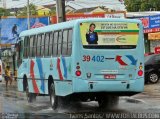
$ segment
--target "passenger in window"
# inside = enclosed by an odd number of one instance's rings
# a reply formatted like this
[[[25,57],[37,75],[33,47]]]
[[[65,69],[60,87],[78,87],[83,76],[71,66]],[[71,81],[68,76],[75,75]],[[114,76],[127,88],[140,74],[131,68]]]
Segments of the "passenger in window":
[[[94,31],[96,26],[94,23],[91,23],[89,27],[89,30],[86,34],[86,40],[88,43],[89,44],[98,44],[98,37],[97,32]]]

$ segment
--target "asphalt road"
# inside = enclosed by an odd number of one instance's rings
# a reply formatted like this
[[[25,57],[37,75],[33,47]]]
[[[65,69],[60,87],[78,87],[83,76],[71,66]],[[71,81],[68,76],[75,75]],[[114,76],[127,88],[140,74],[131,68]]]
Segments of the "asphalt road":
[[[135,95],[131,97],[121,97],[119,102],[119,106],[116,108],[107,110],[102,110],[98,108],[98,103],[93,101],[94,102],[82,102],[72,103],[67,107],[64,109],[65,108],[61,108],[57,110],[52,110],[48,96],[44,96],[38,97],[37,98],[36,102],[32,103],[28,103],[27,100],[25,93],[17,91],[16,83],[15,81],[13,85],[9,86],[8,90],[6,90],[4,82],[0,82],[0,107],[1,117],[18,118],[33,118],[42,119],[46,118],[53,119],[64,119],[68,118],[73,119],[80,118],[87,119],[92,118],[92,119],[113,118],[141,118],[160,118],[160,83],[154,84],[149,84],[145,86],[145,91],[142,93]]]

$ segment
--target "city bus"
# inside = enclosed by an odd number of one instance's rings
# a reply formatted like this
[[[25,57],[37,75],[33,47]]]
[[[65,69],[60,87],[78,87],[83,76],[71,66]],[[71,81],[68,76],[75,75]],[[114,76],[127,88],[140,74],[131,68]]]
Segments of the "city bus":
[[[140,20],[108,18],[91,18],[89,19],[82,19],[64,22],[39,28],[32,29],[24,31],[20,34],[19,40],[17,44],[17,53],[18,75],[17,79],[18,89],[20,91],[26,92],[29,101],[31,102],[35,100],[36,96],[41,96],[46,95],[50,96],[51,107],[55,109],[69,101],[73,100],[76,101],[97,101],[101,108],[111,107],[118,104],[119,96],[131,96],[143,92],[144,88],[144,50],[143,27]]]

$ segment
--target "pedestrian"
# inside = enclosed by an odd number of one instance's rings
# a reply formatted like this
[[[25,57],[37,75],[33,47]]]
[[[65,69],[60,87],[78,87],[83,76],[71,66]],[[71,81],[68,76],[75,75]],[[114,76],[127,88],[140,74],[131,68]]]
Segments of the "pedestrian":
[[[12,84],[12,80],[11,76],[10,67],[8,66],[6,66],[5,71],[5,76],[6,86],[7,89],[8,85],[8,81],[10,81],[10,86]]]
[[[15,70],[14,75],[15,81],[17,81],[17,70]]]

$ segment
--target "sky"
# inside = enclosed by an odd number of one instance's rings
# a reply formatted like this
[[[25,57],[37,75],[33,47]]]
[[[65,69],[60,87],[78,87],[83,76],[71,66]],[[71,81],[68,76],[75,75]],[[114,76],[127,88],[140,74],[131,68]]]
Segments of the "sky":
[[[119,1],[119,0],[75,0],[76,1],[72,1],[66,2],[66,5],[73,5],[73,7],[77,7],[77,9],[85,7],[86,8],[90,7],[91,5],[91,7],[94,6],[92,7],[99,6],[106,6],[106,7],[120,10],[124,10],[125,8],[124,9],[124,4],[120,2]],[[27,0],[0,0],[3,1],[6,1],[6,8],[19,8],[27,5]],[[29,2],[34,4],[38,6],[39,5],[55,4],[57,2],[54,0],[29,0]],[[1,5],[2,5],[2,3],[1,1]],[[122,1],[124,0],[120,0],[121,1]]]

